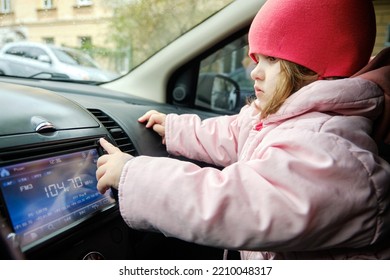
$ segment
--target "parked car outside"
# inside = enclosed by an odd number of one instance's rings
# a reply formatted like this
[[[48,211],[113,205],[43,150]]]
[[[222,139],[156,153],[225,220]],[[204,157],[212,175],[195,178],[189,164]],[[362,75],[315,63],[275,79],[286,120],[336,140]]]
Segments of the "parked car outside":
[[[23,41],[5,44],[0,51],[0,75],[16,76],[38,78],[44,78],[47,76],[65,79],[90,81],[99,82],[103,82],[115,79],[119,74],[101,69],[95,61],[86,54],[78,50],[72,48],[62,47],[41,43]]]

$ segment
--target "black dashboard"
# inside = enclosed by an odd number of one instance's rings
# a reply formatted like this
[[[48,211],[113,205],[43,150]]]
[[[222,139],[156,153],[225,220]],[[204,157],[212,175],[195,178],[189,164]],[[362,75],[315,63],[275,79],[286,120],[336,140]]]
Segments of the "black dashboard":
[[[149,247],[162,246],[177,246],[177,251],[188,250],[196,253],[184,256],[172,255],[171,258],[222,258],[220,250],[198,246],[163,237],[155,233],[141,233],[131,229],[121,219],[114,191],[102,195],[97,192],[95,172],[97,159],[103,152],[98,143],[99,138],[104,137],[108,139],[123,151],[133,155],[168,156],[159,136],[137,122],[138,117],[150,109],[155,109],[167,113],[173,112],[180,113],[190,112],[191,109],[162,104],[104,89],[98,86],[49,81],[15,80],[1,81],[0,131],[0,208],[3,224],[9,228],[5,241],[19,248],[24,258],[29,259],[121,259],[170,258],[169,255],[144,254]],[[213,115],[205,112],[201,117],[208,117]]]

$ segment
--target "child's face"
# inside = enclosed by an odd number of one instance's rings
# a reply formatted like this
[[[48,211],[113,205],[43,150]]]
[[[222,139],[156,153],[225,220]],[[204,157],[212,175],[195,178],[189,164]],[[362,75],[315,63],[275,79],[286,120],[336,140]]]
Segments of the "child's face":
[[[251,78],[255,81],[254,87],[256,96],[259,101],[260,105],[265,104],[272,98],[276,90],[277,85],[281,72],[280,60],[276,58],[268,56],[264,56],[260,54],[256,54],[255,57],[257,61],[256,67],[252,70],[251,74]]]

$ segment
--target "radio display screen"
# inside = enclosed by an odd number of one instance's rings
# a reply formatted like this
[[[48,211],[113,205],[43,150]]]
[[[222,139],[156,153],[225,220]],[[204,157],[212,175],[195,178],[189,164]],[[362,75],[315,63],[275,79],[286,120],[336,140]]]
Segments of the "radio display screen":
[[[51,157],[4,166],[0,166],[0,184],[2,196],[14,231],[19,241],[22,250],[26,250],[39,243],[81,222],[92,214],[103,210],[115,204],[113,197],[107,192],[103,195],[98,192],[96,187],[97,183],[95,172],[97,160],[99,156],[97,149],[90,149]]]

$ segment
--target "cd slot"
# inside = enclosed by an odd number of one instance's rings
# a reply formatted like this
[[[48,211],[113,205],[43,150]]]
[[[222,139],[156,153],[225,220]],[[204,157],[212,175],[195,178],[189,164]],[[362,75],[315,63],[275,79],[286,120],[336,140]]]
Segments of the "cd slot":
[[[22,147],[18,147],[11,150],[9,149],[6,151],[0,151],[0,166],[2,165],[20,161],[33,160],[42,157],[49,156],[53,156],[60,153],[76,151],[82,149],[98,148],[97,142],[99,138],[104,136],[98,136],[98,137],[67,140],[68,141],[58,141],[52,142],[36,145],[31,145]]]

